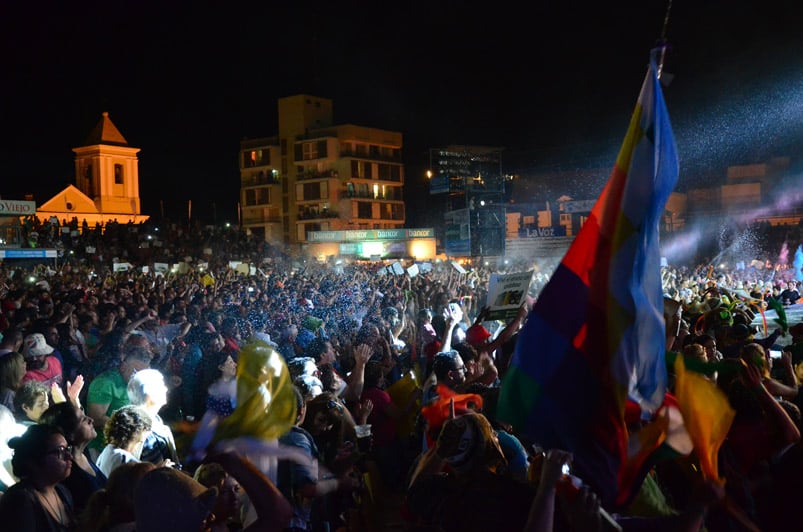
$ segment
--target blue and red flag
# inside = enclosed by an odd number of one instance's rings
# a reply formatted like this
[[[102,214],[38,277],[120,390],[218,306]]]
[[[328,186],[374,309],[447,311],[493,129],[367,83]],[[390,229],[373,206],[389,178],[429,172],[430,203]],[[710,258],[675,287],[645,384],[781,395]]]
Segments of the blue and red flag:
[[[561,448],[574,453],[573,472],[590,485],[608,505],[614,502],[619,488],[619,474],[627,456],[627,432],[624,419],[625,404],[629,396],[646,412],[655,412],[664,400],[666,383],[665,340],[658,231],[666,202],[677,181],[678,167],[676,148],[659,81],[654,52],[623,143],[608,182],[579,233],[533,307],[518,340],[516,350],[502,383],[498,417],[545,448]]]

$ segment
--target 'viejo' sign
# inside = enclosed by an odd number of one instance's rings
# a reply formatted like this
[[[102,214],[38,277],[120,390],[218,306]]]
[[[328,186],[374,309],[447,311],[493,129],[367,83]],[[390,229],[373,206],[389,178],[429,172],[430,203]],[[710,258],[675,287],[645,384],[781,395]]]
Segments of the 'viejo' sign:
[[[36,203],[32,201],[4,200],[0,200],[0,215],[18,215],[23,216],[36,214]]]

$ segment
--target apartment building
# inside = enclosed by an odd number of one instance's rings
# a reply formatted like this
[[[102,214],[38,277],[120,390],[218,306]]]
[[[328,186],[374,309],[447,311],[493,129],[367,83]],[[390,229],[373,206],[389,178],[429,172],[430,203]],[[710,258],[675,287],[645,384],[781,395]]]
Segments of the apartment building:
[[[243,140],[240,147],[241,205],[241,224],[251,234],[258,234],[271,243],[302,244],[308,242],[308,232],[368,229],[401,229],[405,223],[405,205],[403,200],[404,168],[402,161],[402,133],[348,124],[334,125],[332,100],[308,95],[296,95],[278,99],[278,136]]]

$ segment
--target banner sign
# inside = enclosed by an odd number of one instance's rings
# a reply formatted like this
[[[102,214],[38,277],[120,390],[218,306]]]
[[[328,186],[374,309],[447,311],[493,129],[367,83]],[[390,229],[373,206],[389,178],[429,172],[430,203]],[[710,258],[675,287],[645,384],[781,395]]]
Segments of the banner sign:
[[[445,251],[448,256],[469,256],[471,249],[471,242],[469,224],[470,218],[470,213],[469,209],[458,209],[460,210],[451,211],[444,213],[445,241]]]
[[[24,248],[26,249],[0,249],[0,259],[25,259],[48,258],[57,258],[58,254],[57,250],[55,249],[33,248],[35,249]]]
[[[435,238],[434,228],[419,228],[417,229],[384,229],[362,230],[324,231],[311,231],[307,233],[308,242],[349,242],[369,240],[402,240],[418,238]]]
[[[36,203],[32,201],[4,200],[0,200],[0,216],[17,216],[15,215],[22,216],[33,215],[36,211]]]

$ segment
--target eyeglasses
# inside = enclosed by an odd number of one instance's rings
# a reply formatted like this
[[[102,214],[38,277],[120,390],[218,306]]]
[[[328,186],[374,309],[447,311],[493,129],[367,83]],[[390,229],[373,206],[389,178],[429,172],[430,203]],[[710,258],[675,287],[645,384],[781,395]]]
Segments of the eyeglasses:
[[[72,444],[67,446],[60,446],[52,450],[45,453],[45,455],[56,455],[60,460],[73,459],[73,448]]]
[[[339,412],[342,408],[342,405],[336,401],[334,400],[331,400],[327,401],[326,405],[328,409],[337,409]]]

